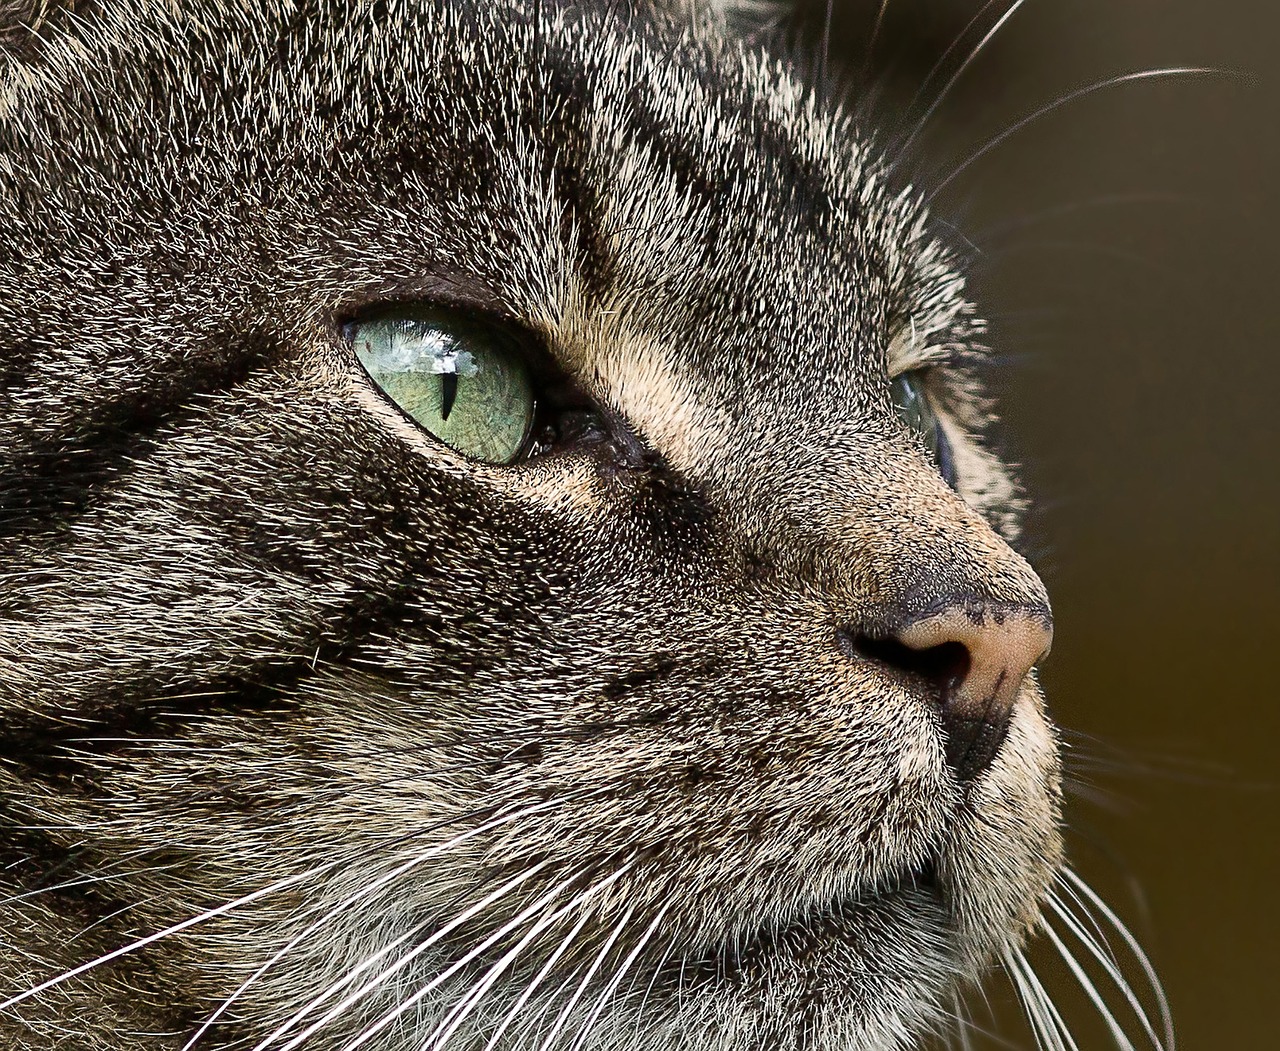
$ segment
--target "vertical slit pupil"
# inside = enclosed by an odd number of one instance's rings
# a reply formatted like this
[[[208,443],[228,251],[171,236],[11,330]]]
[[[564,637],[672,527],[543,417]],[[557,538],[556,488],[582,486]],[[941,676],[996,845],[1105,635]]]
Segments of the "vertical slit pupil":
[[[442,400],[441,415],[444,420],[448,419],[457,399],[458,385],[458,376],[456,372],[442,373]]]

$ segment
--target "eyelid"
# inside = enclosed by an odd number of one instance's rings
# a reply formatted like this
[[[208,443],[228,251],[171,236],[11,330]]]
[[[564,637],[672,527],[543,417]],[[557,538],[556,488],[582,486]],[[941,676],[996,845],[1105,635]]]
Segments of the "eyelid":
[[[352,287],[333,304],[331,315],[340,331],[349,323],[379,314],[426,304],[507,325],[529,327],[522,322],[521,312],[489,284],[476,276],[460,270],[450,270],[437,265],[433,273],[415,276],[412,280],[390,280],[366,287]]]
[[[986,348],[958,344],[953,342],[926,342],[914,326],[906,325],[899,329],[889,342],[886,353],[888,376],[891,381],[904,374],[912,372],[923,372],[933,368],[958,368],[980,364],[988,358]]]
[[[935,345],[921,348],[912,348],[899,355],[890,355],[888,374],[890,381],[909,373],[924,373],[933,368],[962,365],[969,357],[959,353],[952,347]]]

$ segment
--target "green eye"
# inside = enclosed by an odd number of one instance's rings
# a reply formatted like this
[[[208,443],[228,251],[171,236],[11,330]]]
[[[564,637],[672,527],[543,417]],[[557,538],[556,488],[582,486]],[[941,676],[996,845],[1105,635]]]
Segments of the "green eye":
[[[954,487],[956,481],[950,447],[942,430],[919,371],[902,373],[891,382],[890,390],[892,399],[903,422],[924,444],[945,480]]]
[[[494,327],[442,310],[426,307],[356,323],[349,330],[358,359],[376,385],[402,411],[426,431],[466,457],[492,464],[510,464],[520,455],[534,419],[534,399],[528,371],[518,350]]]

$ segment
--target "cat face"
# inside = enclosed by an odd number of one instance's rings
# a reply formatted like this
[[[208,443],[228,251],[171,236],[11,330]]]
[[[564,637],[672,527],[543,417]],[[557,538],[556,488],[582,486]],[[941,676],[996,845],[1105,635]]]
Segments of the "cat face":
[[[7,1006],[0,1028],[19,1047],[72,1026],[83,1047],[372,1047],[893,1048],[913,1043],[956,987],[1022,938],[1059,863],[1057,747],[1029,668],[1049,642],[1044,588],[1013,549],[1017,502],[1011,478],[980,442],[990,411],[975,381],[982,332],[954,261],[882,157],[765,56],[743,53],[709,21],[691,30],[657,13],[531,3],[337,4],[212,6],[190,15],[124,2],[64,30],[13,69],[3,106],[0,473],[0,676],[11,891],[71,885],[3,906],[24,958],[0,963],[6,991],[16,995],[157,931],[195,921]],[[396,321],[476,356],[504,354],[530,406],[508,457],[422,427],[368,364],[375,337]],[[461,368],[432,412],[468,411]],[[931,447],[895,395],[907,381]],[[476,409],[467,434],[497,426]]]

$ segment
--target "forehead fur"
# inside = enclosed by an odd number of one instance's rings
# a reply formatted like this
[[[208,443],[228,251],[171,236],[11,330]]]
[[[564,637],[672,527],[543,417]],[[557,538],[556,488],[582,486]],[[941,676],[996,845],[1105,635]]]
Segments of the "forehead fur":
[[[743,386],[726,358],[748,368],[809,369],[838,376],[862,361],[879,370],[892,334],[906,331],[921,345],[970,339],[973,322],[947,255],[926,236],[920,207],[910,191],[894,191],[847,121],[831,114],[765,55],[738,50],[696,23],[628,18],[626,5],[600,4],[597,10],[535,2],[207,5],[126,2],[50,26],[37,58],[9,59],[3,98],[3,211],[13,253],[33,267],[91,274],[102,268],[101,245],[111,246],[114,266],[176,249],[232,276],[242,272],[294,299],[292,316],[330,312],[343,295],[408,295],[423,274],[464,275],[514,315],[547,328],[580,325],[583,310],[681,343],[686,361],[713,353],[728,397]],[[36,201],[56,202],[65,227],[53,231]],[[237,285],[230,280],[208,306],[225,308]]]

